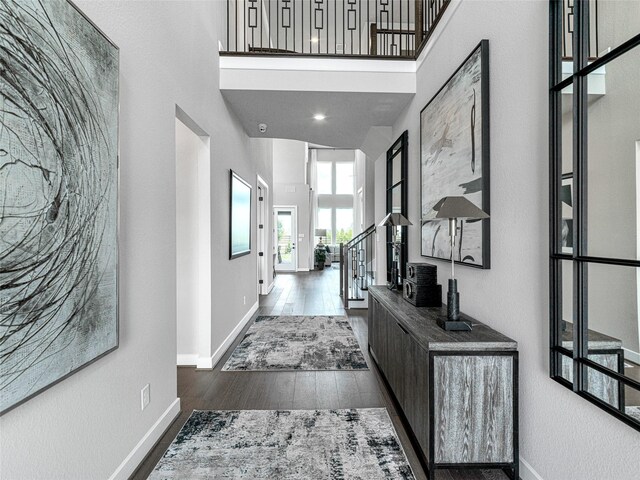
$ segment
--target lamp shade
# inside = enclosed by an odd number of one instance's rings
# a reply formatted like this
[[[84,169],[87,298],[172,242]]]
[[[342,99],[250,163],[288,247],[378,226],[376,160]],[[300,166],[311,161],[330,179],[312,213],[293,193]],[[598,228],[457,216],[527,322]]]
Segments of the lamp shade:
[[[458,196],[451,196],[447,197],[444,197],[435,204],[431,210],[424,215],[423,220],[461,218],[480,219],[489,218],[489,215],[464,197]]]
[[[322,237],[328,236],[327,235],[327,230],[325,229],[315,229],[315,236]]]
[[[405,217],[399,213],[389,213],[378,225],[379,227],[388,226],[407,226],[413,224]]]

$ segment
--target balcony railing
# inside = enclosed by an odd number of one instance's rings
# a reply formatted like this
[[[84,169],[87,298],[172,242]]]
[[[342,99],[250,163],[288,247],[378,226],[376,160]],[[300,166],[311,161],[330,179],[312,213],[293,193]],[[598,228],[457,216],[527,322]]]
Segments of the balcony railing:
[[[449,4],[451,0],[227,0],[227,39],[226,52],[230,54],[271,54],[321,56],[343,56],[415,58],[430,35]]]
[[[563,27],[562,50],[563,61],[573,61],[573,44],[574,22],[574,11],[576,0],[563,0],[563,14],[562,21]],[[589,0],[584,4],[588,5],[589,13],[589,59],[593,60],[599,57],[600,51],[598,29],[598,0]]]

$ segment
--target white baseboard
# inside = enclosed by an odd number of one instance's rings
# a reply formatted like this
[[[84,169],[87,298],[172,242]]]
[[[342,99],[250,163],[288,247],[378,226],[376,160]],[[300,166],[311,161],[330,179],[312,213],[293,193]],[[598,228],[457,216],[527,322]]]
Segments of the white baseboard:
[[[640,354],[637,352],[624,348],[623,347],[625,358],[639,365],[640,365]]]
[[[217,349],[214,353],[211,358],[204,359],[200,358],[197,367],[199,369],[212,369],[221,359],[226,351],[233,343],[242,330],[247,324],[258,309],[259,307],[259,303],[257,300],[256,302]],[[200,360],[205,360],[201,364]]]
[[[203,370],[212,370],[213,368],[213,357],[198,357],[196,364],[196,369]]]
[[[299,268],[295,271],[300,272],[308,272],[311,270],[308,268]]]
[[[529,463],[525,461],[521,456],[519,463],[520,470],[519,475],[522,480],[543,480],[543,478],[533,469]]]
[[[196,354],[177,354],[177,365],[180,366],[192,366],[197,365],[198,361],[198,355]]]
[[[180,413],[180,399],[176,398],[138,443],[110,477],[109,480],[126,480],[133,474],[160,438]]]
[[[268,286],[267,293],[268,295],[273,289],[275,285],[275,282],[273,282]]]

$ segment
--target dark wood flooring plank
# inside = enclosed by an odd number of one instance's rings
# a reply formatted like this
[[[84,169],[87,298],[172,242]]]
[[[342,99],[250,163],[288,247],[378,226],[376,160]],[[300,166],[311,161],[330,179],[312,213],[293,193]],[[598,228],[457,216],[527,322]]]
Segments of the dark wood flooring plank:
[[[316,382],[317,408],[322,409],[336,409],[340,408],[335,372],[331,371],[316,372]]]
[[[357,408],[362,405],[362,401],[355,377],[354,372],[348,371],[340,371],[335,372],[340,408]]]
[[[264,374],[270,377],[270,380],[268,400],[268,408],[265,404],[265,408],[280,410],[284,410],[293,409],[296,372],[279,372],[274,374]]]
[[[299,371],[295,373],[295,381],[293,407],[295,409],[312,409],[316,408],[316,372],[312,371]]]

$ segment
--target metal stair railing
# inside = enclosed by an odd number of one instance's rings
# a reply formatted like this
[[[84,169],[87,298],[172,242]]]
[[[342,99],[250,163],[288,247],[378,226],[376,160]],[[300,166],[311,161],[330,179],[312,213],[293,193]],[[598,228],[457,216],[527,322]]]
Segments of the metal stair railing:
[[[450,0],[344,0],[340,2],[332,0],[227,0],[227,23],[226,45],[221,55],[333,56],[402,59],[416,59],[450,3]]]
[[[355,237],[346,244],[340,243],[340,294],[342,297],[345,308],[349,308],[350,302],[359,301],[363,301],[366,299],[365,294],[375,278],[375,235],[376,227],[374,223],[363,232]]]

